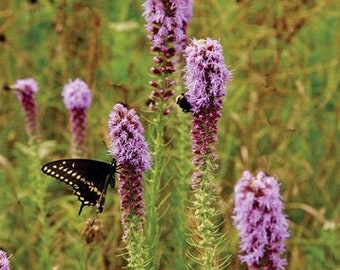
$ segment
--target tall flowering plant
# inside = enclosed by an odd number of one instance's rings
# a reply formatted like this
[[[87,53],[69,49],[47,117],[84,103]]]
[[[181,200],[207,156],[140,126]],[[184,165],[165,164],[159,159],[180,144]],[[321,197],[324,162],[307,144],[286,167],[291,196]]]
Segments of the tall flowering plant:
[[[150,107],[154,109],[160,105],[164,114],[168,114],[170,109],[161,107],[163,102],[167,102],[174,93],[173,88],[174,82],[170,75],[176,70],[176,62],[174,57],[184,49],[187,44],[187,27],[192,15],[192,0],[147,0],[143,5],[144,11],[144,15],[146,22],[146,28],[150,33],[148,36],[152,43],[151,50],[155,55],[153,59],[154,65],[151,69],[151,73],[159,77],[159,80],[153,80],[149,83],[153,90],[150,96]]]
[[[146,182],[145,189],[147,214],[146,219],[146,237],[148,244],[148,251],[150,264],[157,269],[160,263],[161,252],[158,244],[161,232],[160,225],[161,220],[155,217],[163,215],[159,211],[159,201],[163,201],[170,197],[167,195],[160,197],[162,184],[167,185],[169,183],[162,183],[165,160],[165,153],[164,132],[167,120],[166,116],[170,114],[171,99],[175,92],[175,81],[174,77],[177,67],[176,67],[181,52],[187,44],[187,28],[192,15],[192,0],[146,0],[143,5],[144,13],[143,13],[146,23],[146,28],[149,34],[148,37],[151,42],[151,51],[153,54],[153,65],[150,71],[153,78],[149,83],[151,90],[149,102],[150,109],[156,112],[153,116],[150,138],[151,142],[150,148],[152,149],[154,159],[153,168]]]
[[[31,198],[31,212],[37,216],[36,221],[39,225],[40,229],[39,237],[37,242],[42,254],[48,254],[51,246],[49,229],[46,219],[46,214],[45,210],[46,206],[45,201],[46,182],[42,180],[40,173],[36,170],[40,163],[40,153],[39,149],[44,145],[39,142],[41,141],[40,132],[40,125],[38,119],[37,105],[35,95],[38,91],[38,86],[36,81],[32,78],[27,78],[25,79],[18,79],[12,88],[15,90],[17,97],[22,107],[24,113],[26,134],[27,133],[29,140],[30,147],[26,148],[22,148],[24,154],[28,155],[25,160],[29,160],[30,161],[25,163],[27,166],[27,174],[24,176],[31,180],[27,182],[25,188],[27,194],[35,194]],[[48,265],[51,257],[44,256],[40,256],[38,260],[40,265]],[[37,225],[35,222],[28,225],[27,230],[35,230]],[[6,261],[4,254],[0,255],[5,263]],[[9,266],[5,264],[4,268],[0,269],[9,269]]]
[[[35,99],[34,94],[38,92],[38,87],[37,83],[34,79],[30,78],[22,79],[17,80],[13,88],[14,88],[18,99],[23,109],[25,120],[25,127],[28,138],[30,143],[37,143],[40,139],[40,127],[38,119],[36,100]]]
[[[214,266],[214,260],[216,259],[218,246],[223,240],[214,233],[216,229],[213,218],[217,213],[215,206],[216,197],[215,192],[214,174],[217,168],[217,157],[215,146],[217,141],[218,121],[221,115],[222,104],[222,100],[226,93],[226,83],[231,78],[231,73],[227,68],[225,64],[221,45],[218,41],[208,38],[204,40],[198,40],[194,39],[190,45],[185,49],[186,63],[186,73],[184,78],[185,84],[188,90],[184,97],[191,106],[192,118],[191,136],[192,142],[193,162],[195,169],[192,177],[193,201],[197,226],[197,234],[200,239],[196,245],[201,255],[199,259],[201,264],[208,268]]]
[[[215,150],[215,144],[217,141],[218,121],[221,116],[222,103],[223,98],[226,94],[226,83],[231,77],[231,73],[227,68],[224,62],[222,47],[218,41],[209,38],[205,40],[193,40],[191,45],[185,50],[186,62],[186,66],[185,83],[188,90],[185,97],[191,106],[192,115],[193,115],[191,134],[192,142],[192,149],[194,156],[193,163],[199,168],[203,167],[208,158],[211,162],[216,168],[215,162],[217,158]],[[193,188],[200,180],[200,172],[193,177]]]
[[[91,90],[85,82],[80,79],[75,79],[74,81],[70,80],[69,83],[64,86],[62,93],[63,98],[65,106],[70,112],[71,139],[71,145],[72,157],[84,157],[86,154],[86,111],[89,107],[91,103]]]
[[[143,182],[142,183],[143,172],[147,171],[151,165],[147,144],[143,135],[144,131],[138,116],[133,109],[130,110],[121,104],[116,104],[109,116],[108,127],[112,145],[110,152],[116,159],[119,167],[119,178],[120,182],[118,190],[120,197],[120,206],[122,214],[123,239],[127,246],[129,255],[128,262],[128,267],[133,268],[140,269],[144,268],[146,264],[143,258],[143,227],[144,215]]]
[[[268,176],[264,173],[260,172],[255,176],[251,175],[249,171],[245,171],[235,187],[235,199],[233,220],[241,239],[241,251],[239,256],[242,262],[245,262],[250,269],[275,270],[282,270],[287,263],[286,259],[282,258],[281,256],[285,249],[285,242],[289,235],[287,218],[283,213],[283,204],[279,189],[279,184],[276,177]]]

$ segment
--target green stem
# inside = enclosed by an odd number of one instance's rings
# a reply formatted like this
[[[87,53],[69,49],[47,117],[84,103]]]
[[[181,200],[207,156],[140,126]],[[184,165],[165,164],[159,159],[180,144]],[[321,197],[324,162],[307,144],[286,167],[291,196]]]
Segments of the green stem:
[[[158,202],[160,190],[160,185],[163,172],[164,156],[164,145],[163,141],[164,131],[164,116],[162,113],[164,107],[160,105],[156,114],[157,118],[152,122],[152,135],[151,133],[153,152],[153,165],[150,176],[146,179],[145,188],[146,218],[146,239],[148,247],[147,258],[149,269],[158,269],[160,261],[161,253],[159,246],[160,228],[158,214]]]
[[[220,269],[225,262],[219,257],[221,253],[221,247],[222,243],[225,243],[223,236],[217,233],[218,229],[217,225],[214,223],[217,217],[218,213],[216,206],[217,195],[216,195],[214,183],[214,166],[210,161],[209,157],[207,156],[204,164],[200,169],[201,177],[197,187],[193,190],[194,196],[193,204],[195,209],[194,212],[197,224],[197,229],[195,229],[195,233],[199,240],[197,240],[194,244],[198,252],[197,260],[201,266],[201,269],[209,270],[214,269]]]
[[[28,166],[30,186],[30,190],[32,198],[33,206],[35,207],[36,215],[36,221],[35,226],[32,227],[32,233],[38,233],[38,242],[35,248],[38,252],[38,264],[40,269],[46,269],[51,268],[53,264],[51,258],[51,243],[48,223],[46,218],[47,216],[45,202],[45,197],[47,185],[47,181],[42,177],[40,170],[41,162],[38,153],[38,145],[32,145],[27,155],[29,158]]]
[[[178,113],[176,122],[177,132],[174,157],[175,171],[174,179],[173,179],[171,187],[171,204],[172,204],[168,219],[171,223],[173,229],[170,235],[170,239],[175,254],[173,254],[169,251],[171,258],[169,256],[169,262],[172,262],[171,266],[175,269],[186,269],[186,258],[184,255],[187,249],[186,232],[187,229],[185,207],[189,189],[188,182],[192,169],[190,145],[190,128],[186,121],[186,117],[190,117],[190,115],[183,115],[183,112],[178,110],[177,113]]]
[[[144,241],[143,236],[143,232],[140,228],[141,221],[139,216],[132,215],[130,219],[129,226],[129,235],[128,235],[126,248],[128,252],[128,257],[127,259],[128,263],[127,267],[130,269],[142,270],[145,269],[146,265],[144,258],[144,249],[143,245]]]

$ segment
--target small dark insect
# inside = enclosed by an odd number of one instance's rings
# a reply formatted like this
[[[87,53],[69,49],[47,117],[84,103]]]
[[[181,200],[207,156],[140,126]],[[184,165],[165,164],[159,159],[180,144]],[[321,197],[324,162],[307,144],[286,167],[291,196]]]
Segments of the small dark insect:
[[[7,84],[3,85],[3,90],[8,91],[12,90],[10,89],[12,88],[8,85]]]
[[[150,108],[154,107],[156,104],[155,100],[154,100],[150,98],[145,102],[145,105]]]
[[[120,104],[124,106],[125,108],[129,109],[129,107],[127,103],[122,102],[118,102],[118,104]]]
[[[6,41],[6,35],[4,33],[0,33],[0,42],[5,43]]]
[[[191,112],[192,107],[190,103],[188,101],[184,94],[185,93],[181,93],[181,95],[179,95],[176,99],[176,104],[177,104],[181,107],[183,112]]]
[[[117,170],[117,164],[114,158],[111,163],[107,163],[99,161],[87,159],[63,159],[50,162],[43,165],[41,169],[43,173],[52,177],[72,187],[74,193],[77,197],[81,204],[78,215],[80,215],[84,206],[97,206],[97,213],[102,213],[104,204],[106,192],[109,184],[114,188],[115,184],[115,174]]]

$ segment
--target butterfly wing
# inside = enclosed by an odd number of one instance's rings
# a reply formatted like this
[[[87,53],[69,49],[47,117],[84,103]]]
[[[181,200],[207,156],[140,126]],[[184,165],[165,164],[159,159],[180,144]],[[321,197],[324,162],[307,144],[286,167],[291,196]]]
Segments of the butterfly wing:
[[[87,159],[64,159],[62,160],[58,160],[47,163],[42,167],[42,172],[72,187],[74,193],[82,204],[78,213],[80,214],[84,206],[98,206],[97,211],[98,213],[102,212],[105,200],[105,196],[108,185],[110,184],[114,187],[114,176],[116,169],[116,164],[114,160],[111,164],[99,161]]]

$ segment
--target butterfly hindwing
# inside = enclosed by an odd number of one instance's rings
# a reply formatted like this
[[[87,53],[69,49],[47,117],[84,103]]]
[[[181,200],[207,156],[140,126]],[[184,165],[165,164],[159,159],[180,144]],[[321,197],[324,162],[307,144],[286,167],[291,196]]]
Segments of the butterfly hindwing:
[[[47,163],[42,167],[42,172],[72,187],[74,193],[81,203],[81,206],[78,214],[80,214],[84,206],[98,206],[97,213],[102,212],[107,188],[109,184],[114,188],[114,177],[117,167],[114,159],[111,164],[99,161],[87,159],[64,159],[62,160],[58,160]]]

